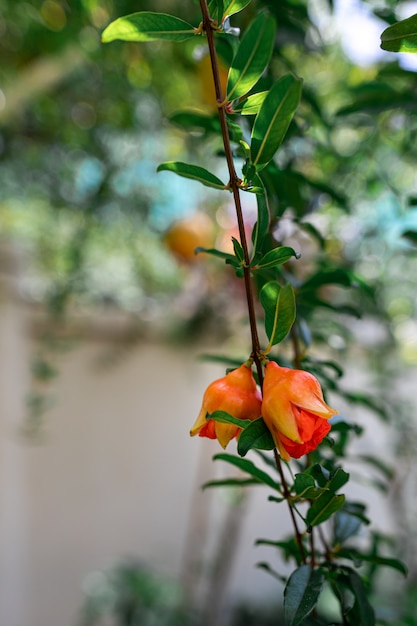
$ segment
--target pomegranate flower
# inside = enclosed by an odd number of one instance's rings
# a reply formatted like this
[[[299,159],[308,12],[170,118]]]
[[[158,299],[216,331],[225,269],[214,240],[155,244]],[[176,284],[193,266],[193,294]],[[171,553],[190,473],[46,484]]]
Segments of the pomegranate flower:
[[[233,424],[224,424],[211,419],[206,419],[207,415],[219,410],[224,411],[238,419],[247,420],[253,420],[259,418],[261,414],[261,395],[257,388],[251,369],[244,364],[223,377],[211,383],[204,393],[201,410],[195,423],[190,432],[191,437],[197,435],[217,440],[224,449],[231,439],[238,435],[241,429]]]
[[[291,457],[298,458],[314,450],[328,433],[330,429],[329,418],[338,413],[325,403],[319,381],[313,375],[305,371],[281,367],[276,362],[267,362],[263,390],[262,415],[265,422],[272,435],[276,446],[283,460],[289,461]]]

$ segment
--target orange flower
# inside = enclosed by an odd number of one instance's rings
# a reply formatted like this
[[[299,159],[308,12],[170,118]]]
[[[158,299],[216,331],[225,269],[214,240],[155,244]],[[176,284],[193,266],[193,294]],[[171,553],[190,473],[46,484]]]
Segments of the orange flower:
[[[251,369],[244,364],[237,369],[210,384],[204,393],[201,410],[195,423],[190,432],[191,437],[197,435],[213,439],[217,438],[221,446],[225,448],[231,439],[238,435],[241,429],[234,425],[221,423],[211,419],[206,420],[206,415],[218,410],[224,411],[238,419],[247,420],[253,420],[261,416],[261,395],[257,388]]]
[[[327,420],[337,413],[325,403],[319,382],[313,375],[305,371],[281,367],[276,362],[267,362],[263,390],[262,415],[265,422],[270,431],[281,456],[285,461],[289,461],[291,457],[298,458],[310,452],[316,448],[330,430],[330,425]]]

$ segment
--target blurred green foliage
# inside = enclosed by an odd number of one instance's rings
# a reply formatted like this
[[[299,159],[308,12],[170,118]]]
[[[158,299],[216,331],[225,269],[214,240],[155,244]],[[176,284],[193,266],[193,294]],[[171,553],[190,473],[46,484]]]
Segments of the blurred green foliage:
[[[54,315],[63,316],[69,309],[110,303],[139,316],[157,317],[157,311],[186,317],[191,327],[209,316],[226,328],[231,314],[220,293],[234,289],[228,279],[220,278],[212,261],[206,270],[181,264],[161,243],[161,237],[174,220],[203,208],[212,217],[220,236],[230,208],[214,191],[203,192],[194,183],[155,173],[158,162],[171,159],[217,164],[219,145],[208,129],[196,128],[190,137],[182,132],[180,111],[190,107],[209,116],[214,113],[207,95],[208,69],[200,42],[166,43],[100,45],[100,34],[111,19],[140,9],[173,13],[197,25],[199,21],[198,3],[173,0],[123,1],[101,0],[1,0],[0,11],[0,241],[12,238],[26,251],[30,263],[21,288],[27,300],[48,304]],[[385,57],[373,65],[357,66],[342,53],[331,0],[320,3],[305,0],[257,1],[232,19],[232,25],[244,30],[256,11],[265,6],[277,18],[278,30],[272,64],[262,80],[266,89],[285,72],[291,71],[304,78],[303,98],[283,149],[264,173],[272,214],[276,241],[302,252],[303,263],[291,267],[298,292],[298,311],[306,323],[299,328],[303,342],[343,357],[354,341],[366,356],[379,401],[374,404],[368,395],[346,394],[346,398],[383,416],[395,409],[399,450],[410,459],[417,434],[407,415],[397,406],[392,383],[403,364],[417,364],[417,341],[415,273],[417,228],[416,133],[417,75],[401,66],[398,57]],[[361,3],[389,24],[397,20],[403,3],[385,0]],[[331,390],[340,374],[335,365],[312,357],[309,366]],[[194,272],[201,286],[200,273],[207,273],[207,289],[197,289],[194,306],[184,305],[179,294]],[[356,326],[352,321],[367,312],[373,328]],[[405,548],[415,532],[405,518]],[[51,375],[50,364],[34,372],[42,380]],[[216,295],[214,305],[206,305],[208,288]],[[226,46],[221,52],[226,65],[231,55]],[[175,126],[166,123],[174,113]],[[180,306],[171,306],[175,294]],[[236,302],[243,295],[236,289]],[[341,313],[336,322],[333,311]]]

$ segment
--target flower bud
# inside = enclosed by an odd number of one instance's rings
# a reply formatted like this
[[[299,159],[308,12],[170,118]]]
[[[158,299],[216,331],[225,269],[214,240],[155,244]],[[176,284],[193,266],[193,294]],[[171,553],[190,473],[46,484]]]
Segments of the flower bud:
[[[195,423],[190,432],[191,437],[197,435],[217,440],[224,449],[231,439],[238,435],[241,429],[233,424],[224,424],[211,419],[206,420],[206,415],[218,410],[225,411],[237,419],[248,420],[253,420],[261,416],[261,395],[257,388],[251,369],[244,364],[230,372],[225,376],[211,383],[204,393],[201,410]]]
[[[265,422],[270,431],[281,456],[285,461],[289,461],[291,457],[298,458],[314,450],[328,433],[331,427],[328,420],[338,412],[333,410],[325,403],[319,381],[313,375],[305,371],[281,367],[276,362],[270,362],[266,365],[263,392],[262,415]]]

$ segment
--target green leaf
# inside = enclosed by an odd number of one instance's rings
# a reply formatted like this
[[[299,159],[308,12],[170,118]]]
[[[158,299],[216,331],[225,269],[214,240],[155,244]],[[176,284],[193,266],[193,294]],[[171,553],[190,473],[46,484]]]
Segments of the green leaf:
[[[232,478],[222,479],[217,480],[209,481],[203,484],[201,488],[203,489],[217,487],[242,487],[255,485],[259,485],[260,483],[259,481],[253,478],[246,479]]]
[[[265,329],[271,346],[281,342],[288,334],[295,320],[296,313],[294,292],[290,283],[282,287],[275,281],[270,281],[264,285],[260,293],[260,302],[265,311]]]
[[[366,505],[360,502],[350,501],[346,501],[343,510],[353,516],[357,517],[363,524],[368,525],[370,524],[370,520],[366,517],[365,513],[366,509]]]
[[[320,487],[327,487],[328,481],[330,477],[330,474],[327,469],[323,467],[317,463],[309,467],[306,471],[306,473],[310,473],[318,483]]]
[[[256,167],[258,171],[264,168],[272,159],[283,140],[299,102],[301,94],[302,80],[290,74],[283,77],[273,85],[265,99],[256,117],[252,131],[251,152],[251,160]]]
[[[234,101],[231,112],[234,113],[244,115],[256,115],[263,103],[269,91],[264,91],[254,94],[253,94],[242,100]]]
[[[410,17],[394,24],[384,30],[381,36],[381,48],[387,51],[396,52],[402,52],[417,53],[417,14],[415,14]]]
[[[357,456],[359,459],[369,464],[381,472],[387,480],[391,480],[394,478],[395,474],[394,470],[386,463],[381,459],[372,455],[362,454]]]
[[[243,457],[251,449],[272,450],[275,446],[270,432],[262,418],[258,418],[258,419],[251,421],[240,434],[238,441],[238,454]]]
[[[315,486],[315,482],[312,476],[306,473],[299,473],[301,474],[296,474],[293,489],[297,495],[293,498],[294,500],[305,499],[315,499],[319,497],[323,492],[328,490],[322,488],[318,488]]]
[[[268,563],[264,562],[260,562],[256,564],[256,567],[262,569],[271,575],[282,583],[286,584],[286,577],[285,577],[281,575],[272,568],[271,567]]]
[[[159,39],[179,41],[184,41],[195,36],[196,33],[194,27],[190,24],[177,17],[162,13],[144,11],[121,17],[110,23],[102,33],[102,39],[103,43],[108,43],[116,40],[131,41],[138,42]]]
[[[322,523],[328,519],[337,511],[343,507],[345,500],[345,495],[336,495],[331,491],[324,491],[317,499],[313,501],[307,513],[306,520],[309,526],[316,526]]]
[[[264,269],[278,266],[288,261],[293,257],[297,258],[300,256],[290,247],[280,246],[282,247],[275,248],[266,253],[264,257],[256,264],[256,269]]]
[[[305,281],[299,288],[299,293],[306,291],[315,290],[325,285],[333,284],[345,287],[352,287],[353,279],[351,272],[343,268],[336,268],[334,269],[320,270]]]
[[[302,473],[297,473],[295,477],[293,488],[297,495],[301,495],[307,489],[311,487],[315,487],[315,483],[314,479],[311,475]]]
[[[224,11],[224,4],[223,0],[211,0],[208,5],[208,9],[210,17],[214,19],[220,25],[222,22]]]
[[[417,243],[417,231],[408,229],[401,234],[401,236],[408,240],[411,244],[416,245]]]
[[[363,522],[357,517],[353,515],[343,508],[335,513],[333,520],[334,526],[333,525],[334,541],[337,544],[341,544],[351,537],[357,534]]]
[[[226,91],[226,100],[231,101],[247,94],[250,90],[258,81],[268,64],[270,60],[272,52],[276,28],[274,19],[265,13],[260,13],[251,23],[244,35],[230,66]]]
[[[170,171],[175,173],[182,177],[188,178],[200,182],[204,185],[212,188],[224,190],[226,187],[222,181],[216,176],[205,169],[199,166],[178,162],[171,161],[160,164],[157,169],[158,172],[163,171]]]
[[[269,228],[269,220],[270,222],[269,210],[265,193],[257,195],[256,199],[257,201],[257,220],[254,226],[252,234],[253,249],[252,252],[252,259],[253,259],[258,249],[262,244],[263,238],[267,235]]]
[[[336,585],[341,603],[343,615],[348,618],[348,624],[352,626],[375,626],[375,617],[373,609],[368,600],[368,594],[361,578],[354,570],[348,567],[343,567],[341,572],[337,574]],[[354,595],[354,602],[352,602],[351,596],[345,593],[346,588]]]
[[[335,470],[334,474],[333,472],[332,472],[328,486],[329,490],[335,493],[343,486],[349,481],[350,475],[341,468],[340,467]]]
[[[185,130],[199,131],[206,134],[213,133],[220,133],[221,129],[219,120],[217,115],[216,117],[193,111],[177,111],[169,117],[169,121],[179,127]]]
[[[242,141],[243,135],[243,131],[240,125],[235,122],[231,121],[228,117],[227,119],[227,124],[230,138],[232,142],[239,143]]]
[[[323,586],[324,576],[320,571],[312,569],[309,565],[302,565],[292,573],[284,591],[284,620],[285,626],[297,626],[309,615],[316,605]]]
[[[215,421],[220,423],[231,424],[238,426],[240,428],[245,429],[250,422],[249,420],[243,420],[236,418],[230,414],[224,411],[218,410],[208,415],[207,419],[212,419]]]
[[[365,407],[373,411],[378,415],[385,421],[389,421],[390,417],[389,412],[385,404],[383,403],[378,403],[378,401],[371,397],[368,393],[360,391],[351,392],[343,391],[342,395],[349,403],[360,405]]]
[[[224,0],[223,5],[224,3],[223,21],[228,17],[235,14],[239,12],[247,6],[253,0]]]
[[[244,252],[242,247],[239,241],[234,237],[232,237],[232,241],[235,254],[236,257],[240,263],[244,263]]]
[[[282,497],[268,496],[268,501],[279,503],[283,502],[286,498],[284,497]]]
[[[231,464],[237,467],[257,480],[280,492],[280,485],[273,480],[267,473],[255,466],[255,464],[251,461],[225,453],[219,453],[212,458],[215,460],[222,460]]]
[[[351,559],[356,562],[366,561],[374,564],[392,568],[407,576],[408,572],[408,569],[404,563],[398,559],[372,554],[367,554],[354,549],[345,548],[338,551],[337,553],[339,557]]]
[[[301,564],[301,555],[300,548],[296,539],[293,537],[287,541],[275,541],[267,539],[259,539],[255,541],[255,545],[262,545],[274,547],[278,549],[282,550],[284,558],[287,561],[291,559],[295,559],[299,563]]]
[[[196,254],[200,253],[204,253],[212,255],[222,259],[237,267],[240,265],[238,261],[234,255],[226,253],[214,248],[205,248],[200,246],[195,248],[195,252]]]

